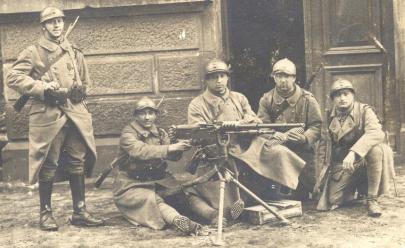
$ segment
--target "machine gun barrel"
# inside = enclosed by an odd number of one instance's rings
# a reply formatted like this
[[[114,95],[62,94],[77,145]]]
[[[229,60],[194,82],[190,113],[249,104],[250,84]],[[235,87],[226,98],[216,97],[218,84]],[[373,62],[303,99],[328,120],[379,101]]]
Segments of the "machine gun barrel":
[[[252,130],[271,129],[279,131],[286,131],[293,128],[304,128],[306,124],[302,123],[266,123],[262,124],[262,123],[242,124],[238,124],[231,126],[227,127],[229,126],[224,127],[221,123],[216,124],[219,125],[222,130],[226,131],[231,130],[233,131]]]

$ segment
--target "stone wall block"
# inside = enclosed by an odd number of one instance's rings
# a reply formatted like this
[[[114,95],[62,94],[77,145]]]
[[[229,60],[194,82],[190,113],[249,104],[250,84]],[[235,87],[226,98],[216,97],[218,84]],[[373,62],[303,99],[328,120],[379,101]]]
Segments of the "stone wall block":
[[[93,82],[92,90],[88,93],[91,95],[98,94],[139,93],[151,93],[153,90],[152,86],[153,76],[153,56],[138,56],[114,57],[92,57],[87,60],[91,78]]]
[[[162,56],[158,57],[159,86],[159,90],[163,92],[168,91],[191,90],[199,90],[202,88],[200,68],[200,58],[199,54],[194,54],[190,55],[180,55]]]

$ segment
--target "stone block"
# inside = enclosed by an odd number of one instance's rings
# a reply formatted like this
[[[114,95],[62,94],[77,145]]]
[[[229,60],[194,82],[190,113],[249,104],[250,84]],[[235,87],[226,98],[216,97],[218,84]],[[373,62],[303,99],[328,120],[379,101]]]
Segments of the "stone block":
[[[120,135],[122,129],[133,120],[133,110],[136,100],[141,97],[137,97],[136,99],[116,101],[89,102],[88,106],[93,116],[93,123],[94,131],[96,136],[114,135],[116,136]],[[185,98],[166,98],[162,104],[160,109],[162,114],[159,116],[157,122],[163,127],[167,127],[174,124],[183,124],[187,123],[187,107],[192,98],[187,97]],[[156,102],[160,99],[157,97]]]
[[[153,56],[109,56],[107,57],[92,57],[87,60],[91,78],[93,82],[92,90],[88,93],[91,95],[100,94],[140,93],[152,93],[153,75]]]
[[[28,142],[22,141],[10,141],[2,151],[2,161],[3,173],[2,171],[3,176],[2,181],[10,181],[19,180],[24,182],[28,181],[29,170],[28,165]]]
[[[200,64],[200,57],[198,53],[194,53],[192,54],[173,55],[167,56],[158,56],[158,64],[159,90],[163,92],[170,91],[195,90],[200,90],[202,87],[202,82]]]
[[[185,49],[198,48],[201,34],[201,25],[198,13],[181,13],[174,15],[167,14],[155,15],[129,16],[120,16],[84,19],[72,34],[70,39],[87,53],[101,53],[106,54],[118,52],[158,51],[167,50]]]

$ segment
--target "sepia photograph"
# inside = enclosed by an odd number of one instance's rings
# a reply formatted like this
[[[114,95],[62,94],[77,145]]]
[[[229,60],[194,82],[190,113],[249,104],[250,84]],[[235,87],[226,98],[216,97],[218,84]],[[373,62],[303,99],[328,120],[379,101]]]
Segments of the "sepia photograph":
[[[0,247],[9,248],[47,247],[52,248],[131,247],[142,248],[196,247],[343,248],[405,248],[405,0],[0,0]]]

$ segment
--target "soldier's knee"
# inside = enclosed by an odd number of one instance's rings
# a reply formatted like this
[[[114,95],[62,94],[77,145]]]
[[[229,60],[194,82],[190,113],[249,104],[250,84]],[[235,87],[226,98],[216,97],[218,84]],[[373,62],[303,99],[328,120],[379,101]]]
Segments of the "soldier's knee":
[[[366,160],[369,162],[382,161],[383,159],[383,149],[381,145],[375,145],[375,146],[371,148],[369,152],[368,152],[366,156]]]
[[[54,169],[44,168],[40,170],[38,178],[40,182],[50,182],[54,180],[56,173],[56,169]]]

